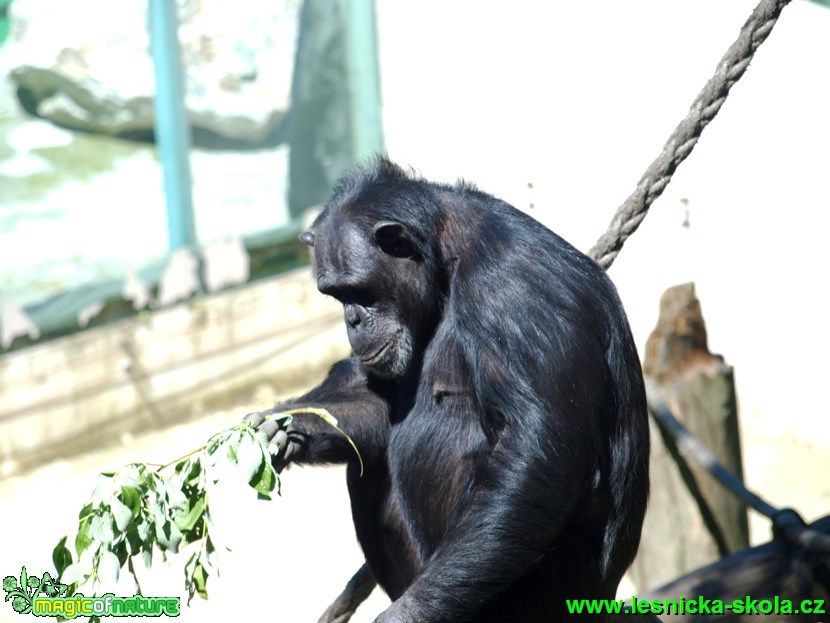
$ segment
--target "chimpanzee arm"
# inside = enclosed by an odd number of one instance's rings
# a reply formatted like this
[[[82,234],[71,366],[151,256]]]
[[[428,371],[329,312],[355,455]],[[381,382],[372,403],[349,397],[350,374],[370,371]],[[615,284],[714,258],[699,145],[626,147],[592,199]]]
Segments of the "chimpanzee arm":
[[[368,375],[364,367],[354,357],[334,364],[325,380],[320,385],[301,397],[279,404],[265,412],[251,414],[245,417],[272,439],[277,432],[277,427],[264,420],[263,414],[268,414],[305,407],[326,409],[337,419],[339,428],[353,440],[364,462],[372,461],[384,457],[390,426],[388,401],[382,394],[382,384]],[[289,440],[299,448],[292,453],[291,461],[310,464],[331,463],[345,463],[357,460],[357,455],[342,433],[336,430],[315,414],[295,414],[289,429]]]
[[[426,562],[421,574],[399,599],[377,618],[375,623],[430,623],[464,621],[527,573],[548,551],[551,544],[563,528],[591,477],[595,457],[590,413],[570,401],[570,396],[557,405],[543,405],[531,388],[515,378],[511,383],[493,387],[499,394],[504,424],[489,454],[477,470],[468,496],[438,548]],[[472,408],[469,417],[478,417]]]

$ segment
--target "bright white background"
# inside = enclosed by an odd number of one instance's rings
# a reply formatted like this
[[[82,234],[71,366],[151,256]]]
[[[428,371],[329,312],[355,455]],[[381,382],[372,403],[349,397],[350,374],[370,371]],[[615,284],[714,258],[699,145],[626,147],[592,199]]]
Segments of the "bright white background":
[[[755,0],[540,2],[447,2],[427,0],[416,3],[380,3],[380,33],[386,138],[390,156],[430,177],[450,181],[462,176],[523,209],[534,203],[533,215],[586,252],[605,229],[615,209],[626,198],[709,77],[755,5]],[[695,280],[709,327],[711,348],[735,366],[744,409],[760,409],[770,417],[770,423],[830,443],[830,413],[825,394],[830,349],[827,240],[830,223],[830,8],[796,0],[788,8],[694,151],[624,249],[610,272],[626,305],[641,349],[656,320],[659,296],[670,285]],[[684,228],[682,198],[688,199],[690,228]]]

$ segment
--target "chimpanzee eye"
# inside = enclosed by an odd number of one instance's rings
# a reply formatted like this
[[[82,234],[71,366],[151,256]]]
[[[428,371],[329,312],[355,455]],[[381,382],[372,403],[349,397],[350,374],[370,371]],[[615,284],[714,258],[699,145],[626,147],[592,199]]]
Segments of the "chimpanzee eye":
[[[375,242],[382,251],[388,255],[400,258],[420,259],[416,243],[410,232],[400,223],[388,221],[383,221],[376,224],[373,229],[373,234]]]

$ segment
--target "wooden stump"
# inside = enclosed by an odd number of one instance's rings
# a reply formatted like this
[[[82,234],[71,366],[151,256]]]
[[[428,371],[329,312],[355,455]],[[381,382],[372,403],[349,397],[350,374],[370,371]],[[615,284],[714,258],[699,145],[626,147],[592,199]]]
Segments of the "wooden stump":
[[[748,525],[746,511],[739,502],[702,469],[684,459],[670,439],[664,436],[652,419],[651,494],[639,553],[631,569],[632,578],[639,591],[655,587],[730,553],[748,547]],[[644,366],[649,392],[664,401],[672,411],[717,457],[737,478],[742,478],[742,464],[733,370],[720,356],[708,351],[706,329],[693,283],[668,288],[661,298],[659,320],[647,343]]]

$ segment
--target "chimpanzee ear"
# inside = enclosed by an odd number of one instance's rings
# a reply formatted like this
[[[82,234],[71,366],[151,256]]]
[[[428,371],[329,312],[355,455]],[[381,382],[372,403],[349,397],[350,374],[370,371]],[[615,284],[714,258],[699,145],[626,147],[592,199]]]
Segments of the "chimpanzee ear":
[[[373,228],[373,235],[375,241],[383,252],[393,257],[404,258],[420,259],[416,242],[412,235],[405,226],[400,223],[392,221],[382,221],[375,224]]]
[[[314,234],[309,231],[305,231],[299,235],[299,240],[310,247],[314,247]]]

